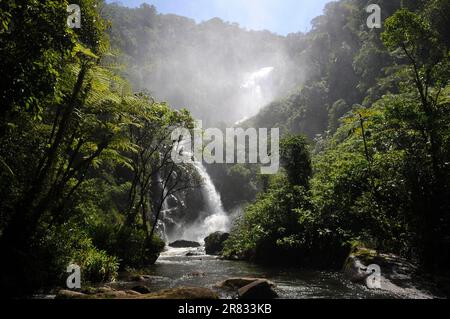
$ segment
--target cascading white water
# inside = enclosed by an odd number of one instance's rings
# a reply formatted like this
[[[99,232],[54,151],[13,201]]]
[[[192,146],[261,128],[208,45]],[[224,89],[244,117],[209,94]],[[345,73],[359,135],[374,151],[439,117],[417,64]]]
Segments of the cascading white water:
[[[223,207],[220,195],[217,191],[205,167],[201,162],[196,161],[192,164],[202,179],[202,187],[201,185],[202,194],[206,204],[206,211],[202,212],[195,223],[185,228],[184,227],[182,239],[193,240],[199,242],[203,242],[204,238],[210,234],[218,231],[222,231],[224,232],[229,231],[230,225],[230,219]]]
[[[274,67],[264,67],[254,72],[246,74],[240,88],[246,91],[242,99],[239,113],[241,118],[242,119],[235,123],[236,125],[240,124],[253,116],[257,115],[263,106],[270,102],[273,98],[271,90],[264,90],[262,86],[262,82],[267,80],[274,70]]]
[[[165,241],[169,241],[168,235],[166,227],[166,224],[168,217],[167,215],[169,211],[169,208],[166,200],[165,200],[162,205],[161,218],[161,231]]]

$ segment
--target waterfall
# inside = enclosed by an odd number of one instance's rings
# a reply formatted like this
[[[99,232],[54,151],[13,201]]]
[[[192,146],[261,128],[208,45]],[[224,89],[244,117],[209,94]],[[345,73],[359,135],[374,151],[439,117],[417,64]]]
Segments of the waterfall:
[[[244,95],[241,102],[242,105],[239,114],[241,119],[234,124],[239,126],[241,123],[258,114],[262,107],[268,103],[273,99],[273,93],[270,84],[268,87],[267,82],[274,70],[274,67],[265,67],[253,72],[245,75],[241,88],[244,91]]]
[[[170,212],[169,207],[167,201],[167,199],[165,199],[162,204],[161,209],[160,216],[161,214],[160,219],[158,223],[158,227],[163,238],[162,238],[165,242],[169,241],[167,229],[166,224],[169,218],[168,213]],[[164,199],[167,195],[167,191],[159,174],[158,175],[158,182],[161,186],[163,194],[162,195]]]
[[[167,200],[164,200],[163,204],[162,202],[161,219],[161,229],[164,239],[165,243],[169,241],[168,234],[167,230],[166,223],[169,217],[167,216],[170,211],[167,203]],[[165,194],[164,195],[165,197]]]
[[[206,236],[217,231],[229,231],[230,225],[230,221],[228,216],[223,207],[220,195],[217,191],[210,176],[201,162],[196,161],[192,164],[202,179],[201,191],[206,205],[206,211],[202,212],[195,223],[186,227],[183,231],[183,239],[192,240],[202,242]]]
[[[230,220],[228,215],[224,210],[220,195],[217,191],[213,183],[211,178],[203,164],[196,160],[192,165],[202,180],[200,189],[204,200],[204,209],[198,215],[196,220],[188,225],[182,223],[182,221],[175,222],[172,218],[171,214],[175,212],[178,207],[170,207],[167,200],[163,202],[159,227],[161,234],[166,242],[173,241],[179,239],[190,240],[199,242],[203,242],[205,237],[217,231],[229,231],[230,225]],[[177,226],[177,230],[174,231],[167,228],[171,224]],[[161,186],[162,181],[160,180]]]

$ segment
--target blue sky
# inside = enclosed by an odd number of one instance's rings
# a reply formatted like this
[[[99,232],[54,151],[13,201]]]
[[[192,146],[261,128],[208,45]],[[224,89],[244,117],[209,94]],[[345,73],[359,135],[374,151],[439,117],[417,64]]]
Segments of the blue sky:
[[[304,32],[310,29],[310,21],[323,12],[324,5],[332,0],[144,0],[107,0],[107,2],[117,2],[130,7],[136,7],[145,2],[155,5],[160,13],[172,13],[192,18],[199,22],[208,20],[214,17],[219,17],[226,21],[239,23],[240,25],[249,29],[258,30],[266,29],[279,34],[284,35],[293,32],[303,31]]]

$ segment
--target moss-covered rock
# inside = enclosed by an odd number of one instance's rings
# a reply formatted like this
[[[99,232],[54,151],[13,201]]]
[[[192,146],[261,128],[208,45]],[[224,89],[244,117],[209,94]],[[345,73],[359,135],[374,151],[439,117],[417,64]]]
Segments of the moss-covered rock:
[[[229,233],[219,232],[215,232],[204,239],[205,241],[205,248],[206,254],[211,255],[217,255],[221,254],[224,248],[224,242],[228,239],[230,235]]]
[[[367,272],[367,266],[374,263],[374,261],[377,255],[376,251],[369,249],[363,247],[355,246],[346,260],[344,264],[343,271],[345,276],[349,279],[354,282],[363,282],[369,275]]]

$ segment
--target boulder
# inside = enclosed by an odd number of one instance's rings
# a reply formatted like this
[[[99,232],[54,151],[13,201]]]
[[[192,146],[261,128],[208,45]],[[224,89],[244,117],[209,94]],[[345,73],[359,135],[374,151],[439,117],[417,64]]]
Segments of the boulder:
[[[242,299],[270,299],[277,298],[278,295],[272,287],[267,280],[257,280],[243,287],[238,290],[239,298]]]
[[[367,271],[367,266],[364,265],[357,257],[353,256],[349,256],[345,264],[344,269],[344,274],[350,281],[355,282],[364,282],[365,280],[369,275]]]
[[[147,294],[151,293],[150,289],[148,287],[144,286],[143,286],[139,285],[141,286],[136,286],[131,289],[131,291],[138,292],[140,294]]]
[[[229,290],[237,290],[254,282],[259,281],[263,281],[267,282],[270,287],[275,287],[274,283],[268,280],[259,278],[251,278],[244,277],[240,278],[230,278],[214,285],[218,288]]]
[[[200,243],[192,241],[180,240],[174,242],[169,244],[170,247],[175,248],[194,248],[201,247]]]
[[[379,262],[377,259],[377,252],[373,250],[362,247],[355,246],[352,250],[350,254],[345,262],[343,272],[346,277],[353,282],[361,283],[365,282],[365,281],[370,274],[368,271],[368,265],[373,264],[378,264]]]
[[[87,295],[80,292],[73,291],[69,290],[60,290],[57,294],[55,298],[56,299],[84,299],[89,297]]]
[[[147,280],[143,277],[145,276],[137,275],[133,275],[129,277],[129,281],[134,282],[139,282]]]
[[[210,289],[205,288],[193,287],[178,287],[180,288],[168,289],[164,290],[154,293],[140,296],[139,299],[163,299],[186,300],[214,300],[219,299],[218,294]]]
[[[200,252],[192,251],[190,251],[184,256],[189,257],[194,257],[201,256],[204,255]]]
[[[56,299],[161,299],[192,300],[212,300],[219,299],[219,296],[212,290],[206,288],[190,287],[182,287],[164,290],[154,293],[140,293],[134,289],[138,289],[141,291],[148,291],[142,287],[136,287],[131,290],[124,291],[120,290],[117,291],[113,290],[95,294],[89,295],[78,292],[67,290],[62,290],[58,292]]]
[[[137,298],[138,297],[142,295],[142,294],[136,291],[132,290],[125,290],[125,293],[132,298],[133,296]]]
[[[220,232],[216,232],[212,234],[205,238],[205,246],[206,254],[211,255],[217,255],[221,254],[224,247],[224,242],[228,239],[230,235],[229,233]]]
[[[110,292],[115,290],[110,287],[101,287],[97,289],[96,292],[97,293],[105,293]]]
[[[89,286],[84,288],[80,291],[77,292],[80,292],[86,295],[93,295],[101,293],[105,293],[110,292],[115,290],[110,287],[105,286],[101,287],[89,287]]]
[[[126,291],[119,290],[117,291],[113,291],[102,293],[97,294],[92,296],[92,299],[131,299],[131,298],[135,297],[136,294],[134,293],[131,294]]]

